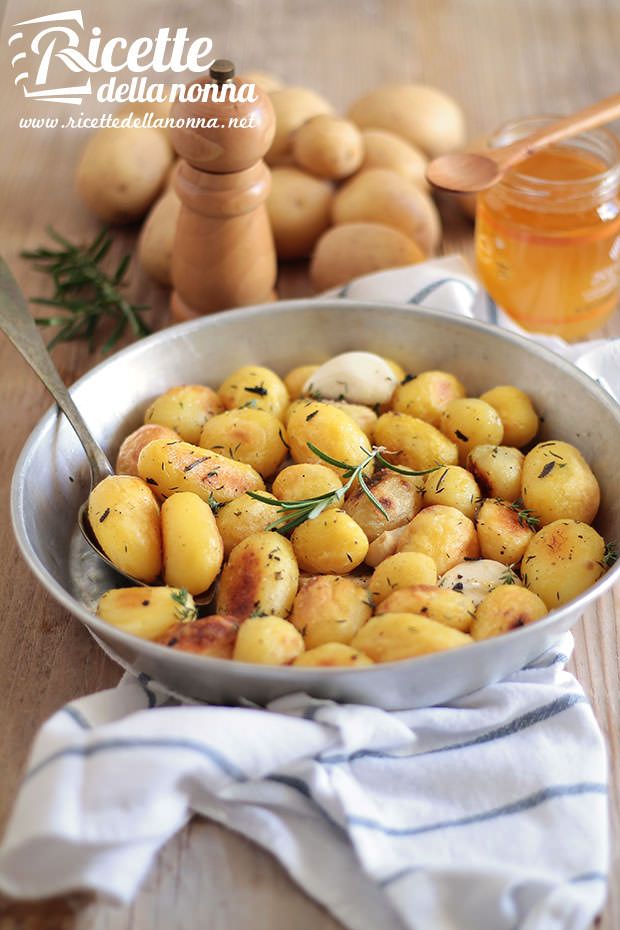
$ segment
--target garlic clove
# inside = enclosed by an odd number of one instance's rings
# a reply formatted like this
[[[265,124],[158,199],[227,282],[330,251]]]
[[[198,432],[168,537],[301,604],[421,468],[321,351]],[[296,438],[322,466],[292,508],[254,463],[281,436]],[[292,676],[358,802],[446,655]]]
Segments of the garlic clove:
[[[333,357],[322,365],[308,378],[303,387],[303,395],[316,395],[327,399],[348,401],[350,403],[372,406],[386,403],[391,397],[398,383],[397,379],[391,367],[382,357],[373,353],[358,351],[352,351]]]

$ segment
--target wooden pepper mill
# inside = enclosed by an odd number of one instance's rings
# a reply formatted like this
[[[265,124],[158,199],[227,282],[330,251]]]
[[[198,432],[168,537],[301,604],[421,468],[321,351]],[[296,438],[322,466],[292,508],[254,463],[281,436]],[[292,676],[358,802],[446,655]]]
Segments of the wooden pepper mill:
[[[182,159],[175,173],[174,188],[182,202],[173,249],[171,310],[174,320],[180,322],[211,312],[236,306],[267,302],[276,298],[274,288],[277,271],[276,253],[265,203],[270,187],[270,173],[263,159],[272,142],[275,130],[275,116],[269,97],[255,85],[255,102],[231,102],[228,95],[222,101],[175,102],[170,110],[174,119],[202,118],[201,125],[195,128],[177,126],[171,129],[173,145]],[[220,59],[214,63],[207,78],[199,85],[234,82],[234,64]]]

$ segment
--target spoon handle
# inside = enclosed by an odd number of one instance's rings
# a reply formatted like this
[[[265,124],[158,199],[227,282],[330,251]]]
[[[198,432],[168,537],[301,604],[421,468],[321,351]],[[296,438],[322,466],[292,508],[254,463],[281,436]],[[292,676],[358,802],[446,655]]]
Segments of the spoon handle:
[[[0,328],[38,376],[52,396],[73,427],[83,447],[89,463],[93,485],[114,472],[112,466],[100,446],[90,432],[59,374],[46,348],[26,303],[24,296],[4,260],[0,257]]]

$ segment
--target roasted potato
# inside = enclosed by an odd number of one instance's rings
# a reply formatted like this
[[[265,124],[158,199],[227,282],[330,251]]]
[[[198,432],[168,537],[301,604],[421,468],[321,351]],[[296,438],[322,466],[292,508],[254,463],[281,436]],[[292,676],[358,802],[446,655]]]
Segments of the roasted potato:
[[[251,408],[228,410],[210,418],[203,427],[198,444],[203,448],[210,449],[232,459],[252,466],[264,479],[274,474],[287,456],[288,446],[285,426],[275,415],[264,410]]]
[[[517,448],[487,444],[481,444],[472,448],[468,455],[466,464],[467,468],[474,476],[481,490],[483,496],[499,498],[511,503],[517,500],[521,493],[521,481],[524,456]]]
[[[540,423],[539,417],[534,408],[531,400],[526,393],[514,386],[498,386],[482,394],[480,399],[491,405],[499,414],[504,430],[503,440],[506,445],[520,448],[528,444],[537,434]]]
[[[354,570],[363,562],[368,550],[368,541],[362,529],[349,515],[342,510],[333,508],[326,510],[315,518],[304,522],[294,530],[291,539],[296,558],[301,570],[313,574],[346,574]]]
[[[543,600],[549,611],[573,599],[595,583],[606,570],[606,549],[604,540],[594,529],[585,523],[569,519],[560,519],[547,524],[534,536],[524,553],[521,569],[523,583]]]
[[[423,488],[425,505],[440,504],[458,509],[469,518],[473,519],[478,501],[481,495],[480,489],[471,473],[462,467],[451,465],[433,472],[425,477]]]
[[[303,653],[294,660],[293,666],[316,667],[333,667],[337,666],[358,667],[366,667],[375,663],[363,653],[339,642],[329,642],[311,649]]]
[[[372,614],[368,591],[359,580],[339,575],[325,575],[303,578],[293,604],[290,620],[303,637],[307,650],[329,643],[348,643]]]
[[[476,525],[482,557],[509,565],[519,564],[525,550],[534,534],[529,522],[537,528],[537,520],[526,511],[496,499],[487,499],[482,504],[476,518]]]
[[[526,588],[512,585],[500,585],[492,590],[478,606],[471,628],[471,634],[475,641],[503,634],[511,630],[536,621],[543,618],[547,613],[547,608],[539,596]]]
[[[187,443],[198,444],[202,429],[208,419],[222,411],[222,404],[215,391],[203,385],[182,385],[171,388],[152,402],[145,414],[145,424],[157,424],[166,426],[173,430]]]
[[[216,598],[217,613],[230,615],[242,619],[258,614],[286,617],[291,609],[298,586],[299,572],[292,545],[286,538],[275,532],[266,531],[251,534],[233,548],[220,576]]]
[[[474,642],[470,636],[446,625],[416,614],[404,613],[387,613],[370,619],[354,638],[351,644],[353,648],[366,654],[375,662],[387,662],[406,659],[430,653],[459,647]]]
[[[159,640],[161,644],[180,651],[213,658],[232,659],[234,647],[240,623],[235,618],[215,615],[197,619],[190,623],[182,622],[170,628]]]
[[[279,516],[277,507],[268,504],[250,497],[249,494],[243,494],[218,508],[215,516],[215,520],[223,542],[225,558],[227,558],[234,547],[243,540],[254,533],[265,531]],[[276,500],[273,494],[266,491],[260,491],[261,497]]]
[[[437,570],[434,560],[427,555],[417,552],[401,552],[388,557],[377,566],[371,578],[368,589],[375,606],[399,588],[406,588],[416,585],[435,585],[437,581]]]
[[[467,595],[477,606],[491,590],[502,584],[521,585],[521,580],[511,568],[500,562],[487,559],[480,559],[472,561],[465,561],[454,566],[440,577],[439,586],[443,589],[449,589]]]
[[[234,660],[257,664],[284,665],[292,663],[304,650],[304,644],[301,636],[291,623],[276,615],[252,617],[243,622],[238,632],[233,654]]]
[[[590,524],[596,515],[600,501],[600,491],[597,479],[577,448],[566,442],[548,441],[539,444],[526,455],[522,473],[522,496],[525,506],[537,515],[543,525],[565,518]]]
[[[218,391],[219,396],[226,409],[249,407],[267,411],[281,420],[289,403],[289,396],[284,383],[275,372],[265,367],[254,365],[247,365],[238,369],[223,382]]]
[[[138,478],[137,468],[139,456],[144,446],[155,439],[164,439],[168,441],[177,441],[181,439],[178,433],[168,427],[155,424],[146,424],[139,427],[124,439],[118,453],[115,471],[117,475],[131,475]]]
[[[161,510],[161,525],[163,549],[163,575],[167,585],[186,589],[190,594],[195,595],[205,592],[210,588],[220,571],[224,554],[223,543],[211,507],[195,494],[190,492],[180,492],[174,494],[163,503]]]
[[[138,477],[122,475],[107,477],[93,488],[88,498],[88,519],[92,530],[103,551],[120,571],[146,583],[153,582],[160,574],[162,566],[161,536],[159,507],[149,487]]]
[[[288,392],[291,402],[301,397],[305,383],[312,376],[319,366],[318,364],[299,366],[289,371],[284,379],[284,383]]]
[[[436,427],[440,425],[441,414],[452,400],[465,397],[465,389],[461,382],[452,374],[438,370],[423,371],[416,376],[407,376],[395,390],[392,400],[392,407],[395,412],[404,413],[425,421]]]
[[[348,465],[360,464],[367,456],[370,450],[367,436],[347,414],[330,404],[311,400],[294,405],[289,415],[287,428],[291,455],[297,464],[314,463],[322,464],[334,471],[338,476],[342,476],[343,470],[324,461],[308,447],[309,442],[329,456]]]
[[[342,483],[335,471],[322,464],[312,463],[291,465],[281,470],[274,480],[272,486],[273,493],[279,500],[288,501],[306,500],[336,491],[342,488]]]
[[[458,464],[458,446],[432,425],[420,419],[402,413],[388,412],[379,417],[374,430],[374,443],[386,447],[385,457],[399,465],[415,470],[426,470],[440,465]]]
[[[327,402],[350,416],[368,437],[372,438],[374,427],[378,418],[374,410],[367,406],[359,404],[355,404],[344,401],[335,401],[331,400]]]
[[[483,444],[499,445],[503,438],[503,425],[498,413],[491,405],[477,398],[457,398],[448,404],[441,415],[440,422],[440,428],[443,434],[456,444],[461,464],[466,462],[468,453],[476,446]]]
[[[387,519],[370,500],[361,487],[355,486],[349,494],[343,508],[363,530],[371,543],[387,530],[391,530],[410,522],[420,509],[422,504],[422,496],[419,479],[398,474],[384,467],[365,482],[388,515]]]
[[[196,609],[191,595],[186,591],[164,586],[158,587],[137,587],[111,589],[103,594],[98,603],[96,612],[102,619],[121,630],[144,639],[157,640],[181,623],[190,625],[196,616]]]
[[[411,613],[424,616],[463,632],[469,632],[475,614],[476,604],[470,596],[454,590],[440,588],[435,585],[419,584],[408,587],[400,588],[381,601],[376,609],[376,614],[393,613]]]
[[[367,554],[364,561],[369,566],[373,568],[377,567],[383,560],[396,553],[400,541],[407,528],[407,523],[406,525],[382,532],[377,538],[370,542]]]
[[[456,508],[440,505],[432,505],[420,511],[407,526],[398,544],[398,552],[421,552],[429,556],[434,560],[439,576],[464,559],[476,559],[479,555],[479,545],[475,527],[472,521]]]

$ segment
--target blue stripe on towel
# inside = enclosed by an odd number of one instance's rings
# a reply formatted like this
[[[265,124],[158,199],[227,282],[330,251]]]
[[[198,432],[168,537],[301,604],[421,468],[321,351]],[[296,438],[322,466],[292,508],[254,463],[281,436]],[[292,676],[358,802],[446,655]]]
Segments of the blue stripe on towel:
[[[145,673],[139,673],[137,680],[146,694],[148,702],[148,708],[150,709],[156,706],[156,696],[148,687],[152,679]]]
[[[391,827],[369,818],[354,816],[347,816],[347,822],[350,826],[377,831],[387,836],[402,837],[411,837],[423,834],[480,823],[524,812],[556,798],[589,794],[607,795],[607,786],[602,783],[585,782],[568,785],[558,785],[547,788],[512,803],[486,811],[459,818],[413,827]]]
[[[87,730],[92,729],[91,725],[87,719],[83,715],[83,714],[71,705],[66,705],[60,710],[73,719],[82,729]]]
[[[609,877],[604,872],[592,871],[590,872],[581,874],[570,879],[571,884],[584,882],[597,881],[606,883]]]
[[[498,310],[497,305],[492,297],[485,290],[485,298],[488,322],[494,325],[498,325],[499,319]]]
[[[468,282],[459,278],[453,277],[447,277],[430,283],[415,294],[406,302],[413,305],[419,305],[441,287],[447,284],[458,284],[465,288],[472,297],[476,297],[476,289]]]
[[[423,866],[414,866],[401,869],[389,876],[379,882],[380,887],[385,887],[398,881],[403,878],[406,878],[414,874],[423,870]],[[583,882],[596,881],[607,882],[608,876],[602,872],[594,871],[575,876],[567,881],[570,885]]]

